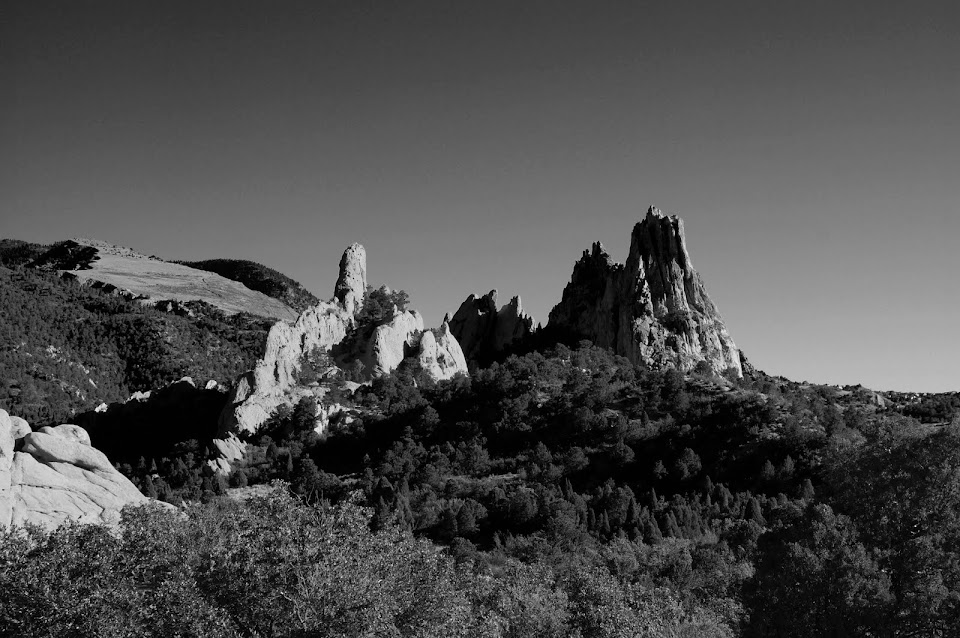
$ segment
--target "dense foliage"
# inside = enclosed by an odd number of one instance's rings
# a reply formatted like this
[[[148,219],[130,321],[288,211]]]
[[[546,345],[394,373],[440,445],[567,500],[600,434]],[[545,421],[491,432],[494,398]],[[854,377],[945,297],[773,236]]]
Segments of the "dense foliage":
[[[784,636],[946,636],[960,621],[960,426],[929,427],[877,403],[871,393],[793,383],[760,375],[737,384],[703,373],[686,378],[675,371],[651,372],[589,345],[512,357],[467,376],[434,385],[411,368],[379,379],[353,393],[334,389],[324,398],[346,406],[321,436],[315,430],[316,404],[308,397],[292,410],[281,410],[250,443],[248,455],[228,479],[212,474],[197,440],[182,457],[146,458],[125,470],[147,491],[171,501],[214,500],[230,488],[284,479],[306,504],[345,503],[359,497],[372,511],[372,530],[399,529],[446,547],[457,564],[481,573],[496,573],[505,563],[541,571],[542,576],[513,586],[517,595],[548,598],[560,594],[537,590],[545,583],[570,597],[568,574],[591,574],[612,589],[578,611],[550,611],[560,624],[541,635],[576,635],[563,619],[596,612],[600,604],[637,605],[644,599],[658,617],[701,618],[706,628],[701,635]],[[598,619],[581,636],[609,636]],[[620,627],[629,636],[640,630],[628,623]],[[531,635],[512,629],[505,635]]]
[[[50,249],[50,246],[22,241],[13,239],[0,239],[0,265],[9,268],[26,265],[34,260],[45,252]]]
[[[212,259],[210,260],[177,262],[189,267],[216,273],[224,277],[241,283],[245,286],[282,302],[299,312],[318,303],[318,299],[298,282],[275,270],[253,261],[232,259]]]
[[[212,378],[227,383],[252,365],[263,349],[270,321],[242,314],[230,316],[200,301],[184,304],[191,316],[166,312],[57,277],[54,273],[34,269],[0,267],[0,408],[23,417],[36,426],[66,422],[76,413],[94,408],[98,403],[125,400],[132,392],[150,390],[189,375],[202,382]]]
[[[156,389],[184,375],[225,380],[248,368],[262,349],[267,323],[193,304],[186,314],[164,312],[20,266],[0,268],[0,407],[40,425],[73,417],[145,494],[184,507],[182,515],[146,510],[129,511],[121,534],[95,526],[14,531],[0,538],[0,632],[16,635],[353,636],[735,636],[752,637],[877,636],[951,636],[960,623],[960,400],[956,394],[913,395],[796,383],[756,373],[743,381],[717,377],[709,369],[650,371],[592,345],[549,345],[549,335],[496,363],[436,384],[410,363],[357,389],[363,370],[337,370],[337,351],[307,355],[299,382],[324,390],[323,406],[337,405],[324,432],[318,434],[316,398],[279,410],[254,437],[228,477],[210,466],[224,393],[183,384]],[[355,325],[340,349],[359,348],[375,329],[407,306],[406,292],[369,288]],[[154,390],[149,402],[130,402],[101,413],[79,412],[147,388]],[[30,246],[7,246],[0,254],[15,266],[35,252]],[[265,496],[264,486],[279,479],[288,485]]]
[[[350,502],[335,506],[309,507],[278,491],[266,496],[187,508],[185,517],[151,509],[127,510],[121,535],[99,526],[67,526],[47,536],[36,530],[0,532],[0,628],[19,636],[68,636],[106,638],[117,636],[285,636],[298,637],[387,636],[484,638],[542,636],[650,637],[699,636],[706,638],[729,636],[709,609],[687,610],[674,593],[643,583],[624,583],[605,570],[586,566],[559,568],[502,557],[496,564],[455,563],[438,547],[390,524],[371,532],[368,511]]]

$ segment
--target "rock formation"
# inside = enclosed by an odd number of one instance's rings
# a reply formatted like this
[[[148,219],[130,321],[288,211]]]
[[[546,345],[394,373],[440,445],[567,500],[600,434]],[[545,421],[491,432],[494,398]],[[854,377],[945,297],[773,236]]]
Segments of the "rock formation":
[[[227,406],[220,418],[220,436],[226,438],[229,433],[255,432],[280,405],[294,405],[304,396],[315,393],[311,388],[300,386],[297,381],[304,357],[313,353],[329,353],[337,345],[335,356],[338,363],[345,365],[358,361],[363,364],[363,373],[371,377],[392,372],[406,357],[414,357],[427,362],[426,372],[439,380],[467,370],[460,347],[451,333],[443,329],[425,340],[430,352],[422,352],[424,329],[422,316],[415,311],[394,311],[387,320],[377,325],[361,327],[356,326],[356,316],[362,308],[366,286],[366,253],[360,244],[352,244],[345,252],[340,262],[340,270],[333,301],[320,303],[303,312],[294,324],[279,321],[269,331],[264,355],[252,370],[241,376],[236,383]]]
[[[652,206],[645,218],[633,228],[629,255],[625,265],[613,262],[600,243],[595,243],[575,265],[570,283],[565,287],[561,302],[554,307],[549,316],[549,326],[609,348],[635,362],[657,368],[672,366],[688,372],[703,360],[718,374],[732,369],[737,376],[742,376],[740,354],[724,325],[722,318],[707,294],[702,279],[693,267],[686,247],[683,223],[677,216],[667,216]]]
[[[150,502],[131,482],[114,468],[104,454],[91,446],[89,437],[83,428],[69,424],[43,428],[33,433],[25,421],[0,410],[0,527],[30,523],[52,528],[68,520],[84,522],[114,524],[118,522],[120,510],[126,505]]]
[[[436,332],[429,330],[423,333],[420,341],[418,360],[421,367],[427,374],[436,379],[448,379],[467,368],[464,354],[459,343],[452,333],[449,323],[446,320]]]
[[[340,262],[339,276],[335,286],[335,298],[348,313],[353,317],[362,307],[367,284],[366,273],[366,256],[365,247],[355,242],[345,250]]]
[[[461,305],[450,321],[450,330],[459,343],[466,358],[470,360],[487,359],[500,352],[506,347],[522,340],[532,332],[534,323],[531,317],[523,313],[519,296],[513,297],[509,303],[497,309],[497,290],[492,290],[479,298],[471,294]]]
[[[418,312],[409,310],[398,312],[395,307],[392,316],[386,323],[376,326],[360,352],[353,355],[363,363],[365,372],[373,376],[380,376],[396,369],[405,358],[413,353],[424,331],[424,324],[422,316]]]

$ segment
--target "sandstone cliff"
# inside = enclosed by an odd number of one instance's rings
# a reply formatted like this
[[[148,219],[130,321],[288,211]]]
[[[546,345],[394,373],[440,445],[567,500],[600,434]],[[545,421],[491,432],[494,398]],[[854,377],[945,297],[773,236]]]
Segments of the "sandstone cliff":
[[[633,228],[629,254],[625,264],[614,263],[600,243],[595,243],[575,265],[571,280],[564,290],[562,299],[550,313],[549,326],[592,341],[598,346],[607,347],[635,362],[658,368],[671,366],[688,372],[703,360],[718,374],[731,369],[738,376],[742,376],[740,355],[688,254],[682,221],[651,206],[645,218]]]
[[[34,433],[25,421],[0,410],[0,528],[30,523],[53,528],[67,521],[115,524],[119,521],[120,510],[126,505],[150,502],[131,482],[114,468],[104,454],[91,446],[89,437],[83,428],[69,424],[43,428]]]
[[[357,327],[356,318],[362,308],[366,289],[366,254],[363,246],[353,243],[343,254],[333,300],[322,302],[302,313],[295,323],[278,322],[269,331],[264,355],[253,369],[240,377],[234,387],[227,406],[220,418],[220,434],[225,442],[230,433],[255,432],[280,405],[294,405],[304,396],[317,392],[296,382],[305,356],[315,353],[327,353],[343,366],[359,360],[365,375],[372,377],[392,372],[406,357],[415,357],[422,363],[427,374],[436,379],[446,379],[467,369],[460,346],[449,330],[442,327],[436,336],[425,331],[422,316],[416,311],[395,311],[377,325]],[[222,443],[224,449],[236,447]]]
[[[471,294],[461,305],[450,321],[450,330],[459,343],[467,360],[480,360],[489,359],[509,346],[522,340],[532,332],[534,323],[533,319],[522,311],[520,296],[513,297],[509,303],[498,309],[497,304],[497,290],[493,290],[479,298]]]

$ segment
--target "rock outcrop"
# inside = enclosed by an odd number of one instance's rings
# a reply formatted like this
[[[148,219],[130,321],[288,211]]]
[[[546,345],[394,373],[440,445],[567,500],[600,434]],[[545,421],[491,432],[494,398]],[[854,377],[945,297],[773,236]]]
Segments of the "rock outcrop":
[[[129,504],[141,504],[149,502],[130,481],[115,469],[104,454],[91,446],[89,437],[83,428],[68,424],[44,428],[32,433],[27,423],[0,410],[0,528],[31,523],[52,529],[67,521],[114,524],[119,523],[120,509]]]
[[[363,347],[359,358],[368,374],[378,376],[388,373],[398,367],[406,357],[414,354],[424,330],[423,318],[418,312],[409,310],[398,312],[394,307],[394,313],[386,323],[376,326],[367,342]]]
[[[408,356],[427,362],[426,372],[439,380],[467,370],[459,344],[447,328],[425,339],[429,352],[422,352],[424,325],[422,317],[417,311],[393,311],[385,321],[373,326],[357,326],[357,316],[363,305],[366,288],[366,252],[360,244],[352,244],[342,256],[334,297],[330,302],[322,302],[304,311],[294,323],[278,322],[269,331],[264,355],[254,369],[239,377],[220,420],[219,435],[225,439],[231,433],[254,433],[280,405],[294,405],[304,396],[318,394],[313,389],[297,384],[304,358],[315,353],[327,353],[343,366],[359,360],[365,376],[372,377],[392,372]]]
[[[423,370],[434,379],[448,379],[467,369],[465,357],[460,345],[452,333],[449,323],[445,321],[437,331],[429,330],[423,333],[419,346],[418,362]]]
[[[683,223],[677,216],[668,216],[651,206],[645,218],[633,228],[629,255],[625,264],[614,263],[600,243],[595,243],[575,265],[571,280],[564,290],[562,300],[550,313],[549,326],[609,348],[633,361],[655,368],[673,367],[687,372],[703,361],[719,374],[731,369],[738,376],[742,376],[740,354],[715,306],[707,294],[702,279],[693,267],[686,247]]]
[[[450,330],[459,343],[467,360],[485,360],[494,356],[505,348],[526,338],[533,330],[534,320],[523,312],[519,296],[513,297],[509,303],[498,309],[497,304],[497,290],[493,290],[480,297],[471,294],[461,305],[450,321]]]
[[[335,286],[335,298],[346,311],[353,316],[363,307],[363,300],[366,293],[367,280],[366,275],[366,256],[365,247],[355,242],[345,250],[340,262],[339,276]]]
[[[255,368],[242,375],[236,383],[220,420],[220,432],[223,436],[231,432],[255,432],[280,405],[293,405],[310,390],[296,386],[296,378],[301,368],[303,357],[314,350],[325,352],[343,340],[353,322],[353,316],[337,303],[321,303],[303,312],[295,323],[277,322],[269,331],[264,355],[256,364]]]

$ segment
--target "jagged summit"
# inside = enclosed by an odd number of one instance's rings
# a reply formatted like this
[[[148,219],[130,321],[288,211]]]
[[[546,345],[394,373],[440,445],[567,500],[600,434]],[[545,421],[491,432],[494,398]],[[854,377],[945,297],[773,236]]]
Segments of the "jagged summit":
[[[495,289],[482,296],[469,295],[449,321],[451,331],[459,343],[467,359],[483,360],[503,351],[507,347],[523,339],[532,332],[534,323],[533,318],[523,312],[520,297],[516,296],[502,307],[498,307],[498,293]]]
[[[415,357],[425,373],[435,379],[447,379],[468,369],[460,346],[445,323],[436,331],[425,330],[422,316],[416,310],[395,310],[381,321],[368,325],[359,325],[366,292],[366,251],[362,245],[354,243],[342,255],[333,299],[308,308],[293,322],[279,321],[272,326],[268,334],[264,354],[257,362],[254,369],[243,374],[236,382],[219,422],[223,437],[240,432],[255,432],[280,405],[295,405],[300,398],[314,393],[313,389],[300,385],[297,380],[305,358],[316,352],[325,353],[342,365],[360,362],[364,376],[372,377],[390,373],[409,357]]]
[[[699,275],[693,267],[686,244],[683,222],[678,216],[666,214],[651,205],[643,219],[633,227],[628,258],[624,264],[614,262],[599,241],[576,262],[570,284],[565,287],[561,302],[550,312],[549,325],[610,348],[636,362],[655,367],[676,367],[687,372],[703,361],[718,373],[732,369],[738,376],[743,375],[739,352],[729,334]]]

